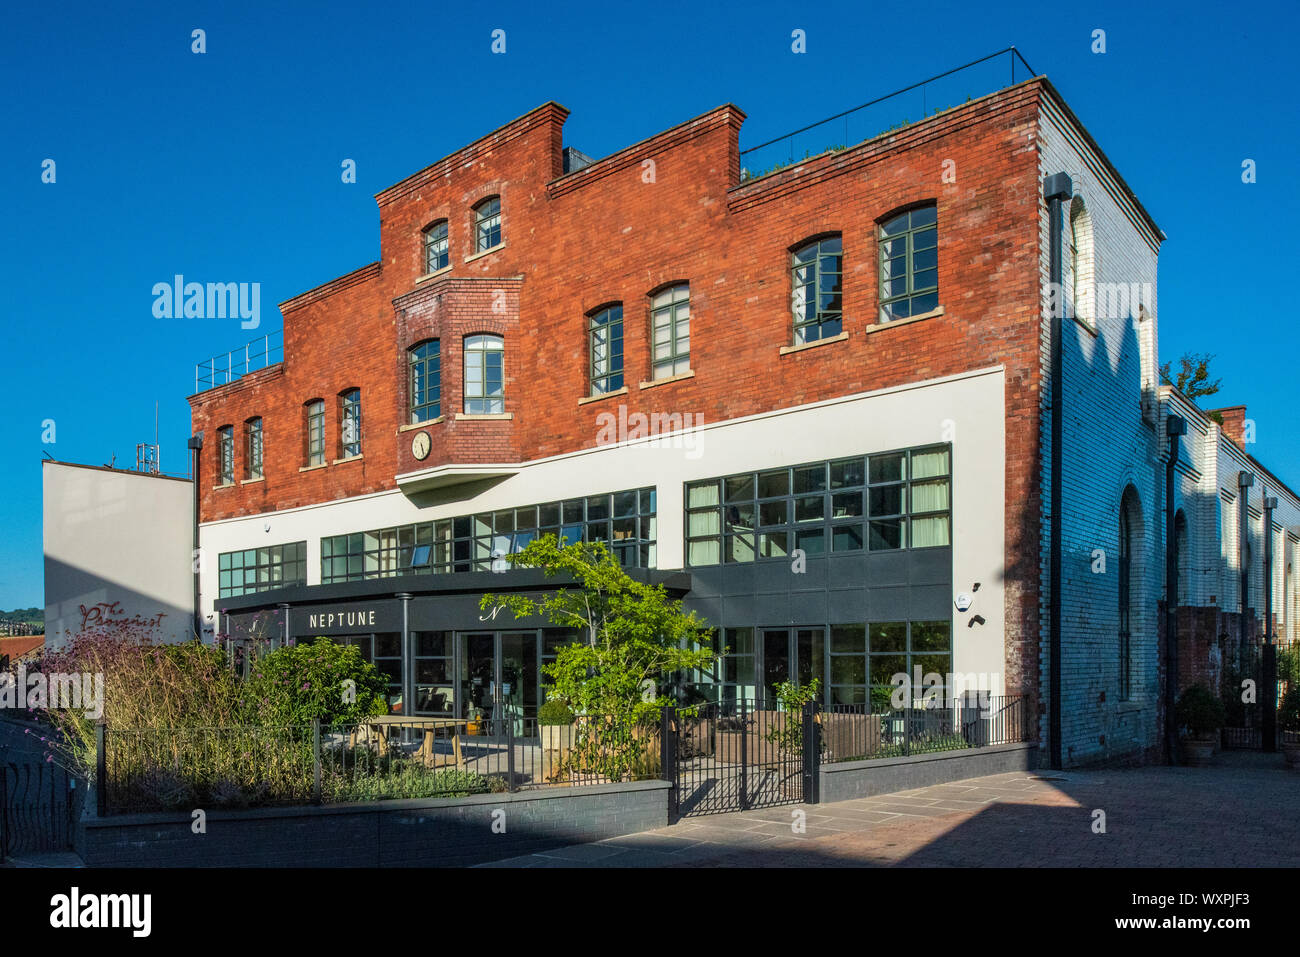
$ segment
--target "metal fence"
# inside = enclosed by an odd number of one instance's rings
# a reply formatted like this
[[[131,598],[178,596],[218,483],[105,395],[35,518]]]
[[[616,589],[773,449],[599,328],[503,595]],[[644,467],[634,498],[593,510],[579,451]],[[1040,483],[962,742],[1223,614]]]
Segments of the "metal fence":
[[[80,798],[85,792],[77,777],[59,765],[43,761],[13,762],[0,762],[0,863],[10,856],[28,853],[65,850],[72,847],[75,822],[80,808]]]
[[[741,151],[741,182],[758,178],[824,153],[843,150],[885,133],[917,122],[944,110],[1031,78],[1035,73],[1014,46],[944,72]]]
[[[1027,741],[1029,732],[1025,696],[1015,695],[948,700],[936,704],[884,709],[863,705],[826,705],[820,719],[823,763],[905,756]]]
[[[251,373],[283,361],[284,354],[283,331],[270,333],[246,343],[243,347],[210,358],[197,363],[195,369],[195,394],[233,382]]]
[[[386,717],[335,726],[170,728],[166,729],[116,729],[100,726],[98,746],[97,805],[100,815],[190,808],[274,806],[460,796],[543,787],[570,787],[660,777],[659,732],[613,720],[581,717],[569,725],[539,726],[537,718],[520,714],[474,721],[432,717]]]

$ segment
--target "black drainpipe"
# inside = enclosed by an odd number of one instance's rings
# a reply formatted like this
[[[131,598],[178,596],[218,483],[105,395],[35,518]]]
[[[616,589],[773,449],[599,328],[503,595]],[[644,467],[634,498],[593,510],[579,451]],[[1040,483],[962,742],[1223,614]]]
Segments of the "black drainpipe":
[[[1239,516],[1238,522],[1239,528],[1238,542],[1240,581],[1240,611],[1241,615],[1240,636],[1238,655],[1238,669],[1243,671],[1245,667],[1247,642],[1253,639],[1249,600],[1249,557],[1250,546],[1249,535],[1250,531],[1248,499],[1250,489],[1254,483],[1254,474],[1242,470],[1238,475],[1239,498],[1238,506]]]
[[[196,639],[201,641],[203,636],[200,591],[200,455],[205,434],[201,431],[190,437],[187,444],[192,453],[193,513],[192,561],[193,577],[193,606],[194,628]]]
[[[1169,442],[1166,478],[1166,510],[1165,523],[1166,545],[1166,633],[1165,734],[1165,757],[1170,765],[1178,765],[1176,706],[1178,691],[1178,635],[1177,612],[1179,603],[1178,586],[1178,565],[1175,498],[1176,466],[1180,452],[1180,437],[1186,433],[1186,421],[1180,416],[1171,414],[1166,417],[1166,432]]]
[[[1049,719],[1050,767],[1054,770],[1062,769],[1061,714],[1061,634],[1062,612],[1060,597],[1062,555],[1061,536],[1063,401],[1062,374],[1062,319],[1064,307],[1062,256],[1063,203],[1073,196],[1072,180],[1062,171],[1044,178],[1044,197],[1049,205],[1049,284],[1052,399],[1051,403],[1050,516],[1049,591]]]

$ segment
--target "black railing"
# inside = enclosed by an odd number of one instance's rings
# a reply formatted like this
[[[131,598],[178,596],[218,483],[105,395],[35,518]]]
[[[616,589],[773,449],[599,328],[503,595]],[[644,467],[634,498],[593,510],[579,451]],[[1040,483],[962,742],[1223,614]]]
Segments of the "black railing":
[[[1024,696],[981,696],[931,703],[920,702],[901,708],[883,708],[866,705],[826,705],[820,717],[823,763],[898,757],[952,750],[1026,742],[1030,733]]]
[[[580,717],[567,726],[539,726],[536,716],[506,713],[497,718],[456,719],[432,717],[386,717],[336,726],[170,728],[166,729],[103,729],[97,788],[100,814],[219,807],[243,807],[377,801],[408,798],[453,797],[552,786],[572,787],[659,777],[660,769],[658,730],[609,719]]]
[[[823,153],[836,152],[921,120],[967,101],[1002,89],[1034,76],[1034,72],[1015,47],[1010,47],[933,76],[741,151],[741,182],[753,180]]]

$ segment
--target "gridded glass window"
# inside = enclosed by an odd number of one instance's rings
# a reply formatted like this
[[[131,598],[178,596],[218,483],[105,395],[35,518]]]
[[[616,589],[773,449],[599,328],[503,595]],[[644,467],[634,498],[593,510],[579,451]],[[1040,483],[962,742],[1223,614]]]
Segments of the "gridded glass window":
[[[425,273],[432,273],[447,267],[449,262],[448,223],[444,220],[434,224],[426,229],[424,233],[425,263]]]
[[[690,301],[689,284],[681,283],[661,291],[651,298],[651,320],[653,340],[653,379],[660,379],[687,372],[690,367]]]
[[[500,245],[501,241],[501,205],[499,197],[492,197],[475,206],[476,252],[482,252]]]
[[[624,354],[623,311],[620,303],[600,310],[589,317],[591,395],[598,395],[622,389],[624,382]]]
[[[408,349],[410,407],[412,424],[433,420],[441,416],[440,340],[430,340]]]
[[[603,541],[625,567],[656,568],[657,506],[655,488],[643,488],[390,528],[326,537],[321,540],[322,584],[416,574],[503,570],[510,568],[506,556],[523,550],[533,539],[554,534],[563,544],[581,541]]]
[[[306,459],[308,467],[324,464],[325,458],[325,441],[324,437],[325,413],[325,407],[324,400],[318,399],[307,403],[305,407],[306,429]]]
[[[246,479],[252,480],[263,478],[263,434],[262,419],[258,416],[245,421],[246,469]]]
[[[464,410],[466,414],[504,414],[504,342],[501,336],[489,334],[466,337],[464,347]]]
[[[341,458],[349,458],[361,455],[362,451],[361,436],[362,421],[361,416],[361,394],[359,389],[352,389],[340,394],[340,446]]]
[[[838,335],[842,330],[842,239],[838,236],[825,238],[802,247],[792,254],[792,304],[794,331],[794,344],[799,345]]]
[[[879,232],[881,322],[920,315],[938,307],[937,268],[937,227],[935,206],[927,206],[901,214],[882,225]]]
[[[453,634],[448,631],[413,633],[415,680],[415,713],[439,716],[452,716],[454,697]]]
[[[306,584],[306,541],[219,554],[219,597],[235,597],[279,588]]]
[[[233,426],[224,426],[218,429],[217,460],[217,476],[219,485],[226,485],[233,484],[234,478],[234,439]]]
[[[950,544],[950,467],[947,447],[861,456],[690,483],[686,486],[686,551],[688,564],[695,567],[786,558],[793,549],[802,549],[806,555],[944,546]]]

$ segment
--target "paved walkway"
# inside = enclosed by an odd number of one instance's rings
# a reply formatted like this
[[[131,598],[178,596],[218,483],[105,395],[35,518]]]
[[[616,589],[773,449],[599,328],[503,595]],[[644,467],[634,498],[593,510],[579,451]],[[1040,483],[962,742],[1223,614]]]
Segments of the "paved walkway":
[[[814,806],[800,805],[685,819],[667,828],[483,865],[487,867],[916,866],[1151,866],[1300,866],[1300,774],[1285,770],[1280,755],[1230,753],[1219,756],[1217,767],[1053,772],[1007,773],[865,799]],[[1094,833],[1097,811],[1104,812],[1105,833]],[[804,832],[793,829],[802,811]]]

